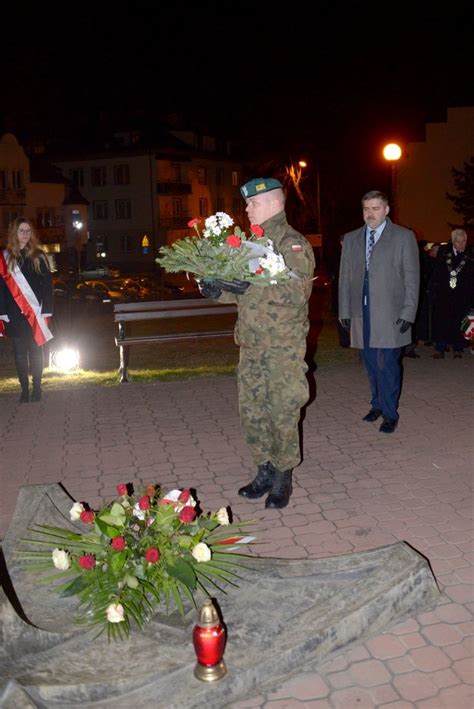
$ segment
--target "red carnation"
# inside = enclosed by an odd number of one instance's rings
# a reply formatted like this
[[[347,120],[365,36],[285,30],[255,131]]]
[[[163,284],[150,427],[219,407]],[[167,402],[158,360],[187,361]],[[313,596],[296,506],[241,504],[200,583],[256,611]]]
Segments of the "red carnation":
[[[96,567],[96,560],[94,556],[90,554],[86,554],[88,555],[84,555],[79,558],[79,564],[82,569],[90,570]]]
[[[258,276],[259,275],[262,273],[263,273],[264,269],[260,267],[255,270],[255,272]]]
[[[116,489],[119,496],[124,496],[128,494],[127,485],[125,484],[118,484]]]
[[[251,224],[250,227],[251,231],[257,238],[261,238],[263,236],[264,232],[263,228],[259,225],[255,224]]]
[[[241,242],[241,238],[234,234],[232,234],[226,238],[226,243],[232,248],[237,248],[240,246]]]
[[[111,545],[114,550],[119,552],[124,550],[126,545],[126,542],[124,538],[120,536],[118,536],[112,540]]]
[[[89,524],[93,524],[94,522],[94,518],[95,516],[93,511],[89,510],[85,510],[80,514],[80,518],[83,523]]]
[[[149,509],[150,509],[151,504],[150,502],[150,498],[147,495],[143,496],[139,499],[139,506],[140,510],[145,511]]]
[[[154,547],[150,547],[145,553],[144,555],[146,559],[149,563],[155,563],[159,561],[161,555],[158,549]]]
[[[191,506],[185,506],[179,513],[179,517],[180,521],[187,524],[191,523],[195,519],[196,515],[195,509]]]
[[[200,220],[198,218],[194,218],[188,222],[187,226],[190,228],[194,227],[195,225],[199,224]]]
[[[178,497],[178,501],[179,501],[183,503],[187,503],[191,497],[191,495],[190,490],[186,489],[184,489],[180,494]]]

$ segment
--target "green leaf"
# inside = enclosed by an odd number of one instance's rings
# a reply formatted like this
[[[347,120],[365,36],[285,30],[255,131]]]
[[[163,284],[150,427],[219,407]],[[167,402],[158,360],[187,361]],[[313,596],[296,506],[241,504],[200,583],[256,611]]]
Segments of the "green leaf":
[[[121,535],[121,530],[109,524],[102,518],[95,518],[95,523],[102,533],[109,538],[113,539]],[[116,521],[116,518],[110,518],[114,521]],[[106,516],[109,517],[109,515]]]
[[[184,560],[179,558],[174,561],[166,565],[166,570],[172,577],[177,579],[191,589],[196,589],[196,575],[192,565]]]
[[[72,582],[67,584],[60,596],[64,598],[79,594],[88,586],[90,582],[83,576],[77,576]]]
[[[110,566],[111,570],[115,573],[119,572],[123,567],[127,558],[127,554],[124,550],[123,552],[118,552],[111,555],[110,562]]]

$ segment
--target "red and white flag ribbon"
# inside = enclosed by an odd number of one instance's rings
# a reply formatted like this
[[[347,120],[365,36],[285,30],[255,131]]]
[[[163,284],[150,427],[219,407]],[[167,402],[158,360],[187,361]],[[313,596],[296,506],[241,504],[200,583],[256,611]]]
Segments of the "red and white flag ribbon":
[[[38,346],[42,346],[48,341],[53,338],[53,336],[47,325],[45,317],[41,313],[41,307],[36,296],[28,282],[18,266],[17,266],[10,272],[8,268],[8,255],[6,251],[0,252],[0,276],[4,278],[6,284],[13,298],[32,329],[35,341]]]

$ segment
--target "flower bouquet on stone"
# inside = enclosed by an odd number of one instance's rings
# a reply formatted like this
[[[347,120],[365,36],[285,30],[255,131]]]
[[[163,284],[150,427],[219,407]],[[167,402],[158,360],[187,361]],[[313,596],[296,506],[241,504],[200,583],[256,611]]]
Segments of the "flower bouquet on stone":
[[[167,271],[173,273],[181,271],[193,274],[198,281],[203,280],[212,281],[218,279],[229,281],[247,281],[253,284],[265,286],[298,277],[288,269],[281,254],[275,253],[272,240],[266,237],[262,228],[258,225],[251,225],[249,238],[238,226],[234,226],[232,218],[224,212],[218,212],[205,220],[202,235],[199,228],[201,220],[194,218],[188,223],[188,227],[195,229],[195,235],[178,240],[169,246],[163,246],[156,261]]]
[[[225,506],[214,513],[199,514],[196,501],[190,490],[173,490],[162,496],[160,487],[149,485],[136,496],[131,485],[121,484],[117,486],[118,498],[96,512],[79,502],[74,503],[70,510],[70,521],[87,525],[83,532],[40,524],[30,531],[35,533],[35,537],[22,540],[29,548],[18,551],[30,570],[41,573],[40,580],[52,584],[52,589],[63,597],[78,596],[78,606],[75,621],[79,624],[107,632],[109,639],[121,639],[127,637],[132,626],[143,627],[163,603],[167,613],[177,608],[184,617],[186,599],[196,606],[195,592],[210,596],[210,589],[225,592],[225,584],[237,585],[239,566],[245,566],[245,561],[256,558],[234,550],[254,540],[241,531],[250,521],[231,525]]]

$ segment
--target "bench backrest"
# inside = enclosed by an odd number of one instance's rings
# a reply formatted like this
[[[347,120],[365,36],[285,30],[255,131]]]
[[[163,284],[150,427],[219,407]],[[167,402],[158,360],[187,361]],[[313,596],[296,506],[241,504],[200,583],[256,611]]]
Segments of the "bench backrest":
[[[228,305],[220,304],[211,299],[200,298],[196,299],[188,299],[169,301],[157,301],[114,304],[114,322],[120,322],[161,319],[208,315],[220,315],[236,313],[236,306],[232,304]]]

